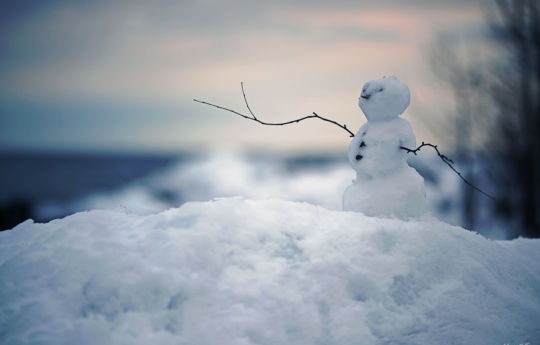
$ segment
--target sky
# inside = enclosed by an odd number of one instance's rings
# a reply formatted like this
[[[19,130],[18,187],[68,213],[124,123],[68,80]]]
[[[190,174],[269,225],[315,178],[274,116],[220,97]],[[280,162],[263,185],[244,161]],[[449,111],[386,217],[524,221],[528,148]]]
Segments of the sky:
[[[254,112],[267,122],[286,121],[316,112],[356,130],[366,121],[356,103],[363,83],[393,74],[410,87],[412,104],[402,117],[411,122],[419,141],[438,139],[425,123],[427,118],[449,117],[453,108],[452,95],[445,83],[434,74],[429,59],[430,50],[439,33],[473,36],[484,26],[483,1],[283,1],[206,0],[196,1],[23,1],[0,4],[0,148],[9,149],[97,151],[138,151],[161,152],[220,150],[224,149],[328,152],[345,151],[350,139],[344,131],[327,123],[310,120],[286,127],[267,127],[195,102],[194,98],[245,111],[240,84],[244,82],[247,97]]]

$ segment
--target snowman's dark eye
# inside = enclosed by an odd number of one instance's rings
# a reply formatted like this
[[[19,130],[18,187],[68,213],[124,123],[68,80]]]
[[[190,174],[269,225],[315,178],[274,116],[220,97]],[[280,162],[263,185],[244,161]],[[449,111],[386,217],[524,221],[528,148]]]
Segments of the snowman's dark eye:
[[[384,91],[384,88],[381,88],[377,91],[380,92]]]

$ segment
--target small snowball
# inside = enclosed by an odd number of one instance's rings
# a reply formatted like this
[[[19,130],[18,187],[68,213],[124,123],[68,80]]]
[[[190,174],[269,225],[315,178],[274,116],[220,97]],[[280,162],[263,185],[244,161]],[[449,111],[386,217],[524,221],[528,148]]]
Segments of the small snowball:
[[[399,81],[396,77],[385,77],[380,79],[367,82],[363,87],[358,103],[360,107],[369,121],[375,121],[395,118],[404,112],[410,103],[410,92],[407,86]]]

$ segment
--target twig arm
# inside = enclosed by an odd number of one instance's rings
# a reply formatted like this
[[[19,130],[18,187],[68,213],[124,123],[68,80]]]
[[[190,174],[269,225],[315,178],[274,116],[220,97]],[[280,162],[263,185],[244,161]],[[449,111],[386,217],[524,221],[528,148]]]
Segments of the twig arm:
[[[454,167],[454,162],[449,158],[445,155],[440,153],[437,146],[429,143],[422,142],[417,148],[413,149],[407,148],[400,145],[400,149],[407,151],[407,153],[413,153],[415,156],[419,150],[423,147],[427,146],[428,147],[432,147],[436,152],[443,162],[449,166],[451,170],[455,172],[467,185],[484,195],[495,201],[496,201],[495,197],[494,197],[487,193],[482,190],[471,183]]]
[[[242,93],[244,100],[245,104],[251,116],[246,115],[239,112],[235,110],[231,109],[218,105],[209,102],[193,99],[193,101],[210,106],[233,113],[243,118],[251,120],[259,123],[263,125],[276,126],[281,126],[300,122],[307,119],[316,118],[321,120],[327,122],[331,123],[341,128],[346,131],[350,137],[354,137],[354,133],[349,130],[345,124],[340,124],[337,122],[321,116],[314,112],[310,115],[305,116],[297,119],[285,122],[277,123],[272,123],[259,120],[252,110],[248,103],[243,84],[242,81],[241,86]]]

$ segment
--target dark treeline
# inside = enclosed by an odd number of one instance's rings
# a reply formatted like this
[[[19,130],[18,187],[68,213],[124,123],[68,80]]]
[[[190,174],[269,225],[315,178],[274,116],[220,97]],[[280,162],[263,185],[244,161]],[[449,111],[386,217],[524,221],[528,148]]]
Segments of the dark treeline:
[[[490,218],[488,224],[503,224],[509,238],[520,236],[531,237],[540,237],[540,41],[540,4],[534,0],[507,1],[498,0],[490,7],[486,7],[487,29],[482,35],[484,48],[478,48],[482,40],[475,41],[475,36],[440,35],[433,51],[432,58],[434,69],[443,80],[447,81],[454,93],[456,104],[455,116],[451,116],[458,160],[467,168],[466,176],[472,183],[489,183],[489,188],[496,196],[497,202],[487,202],[470,190],[463,190],[463,222],[473,230],[483,216]]]

